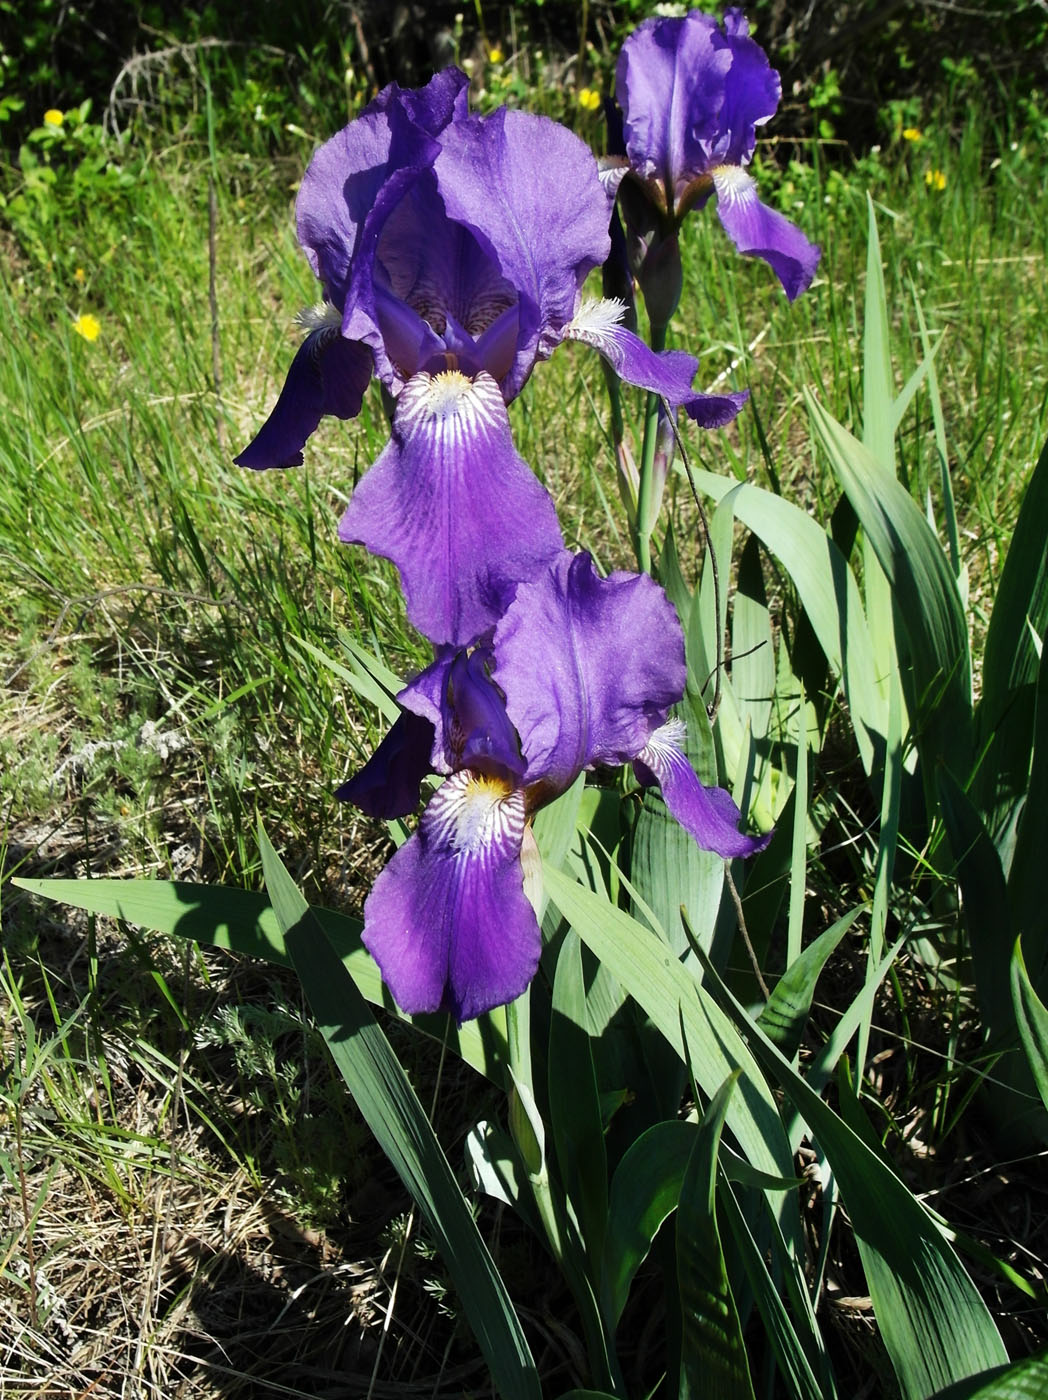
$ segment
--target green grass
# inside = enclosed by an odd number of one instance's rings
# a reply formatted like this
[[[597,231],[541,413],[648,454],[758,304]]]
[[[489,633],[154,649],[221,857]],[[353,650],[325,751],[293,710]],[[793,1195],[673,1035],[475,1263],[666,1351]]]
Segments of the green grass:
[[[405,623],[394,571],[334,537],[341,504],[386,440],[381,400],[373,390],[356,423],[324,422],[298,471],[253,475],[231,465],[273,402],[296,344],[292,316],[316,294],[292,231],[291,198],[308,151],[297,137],[263,159],[171,111],[122,158],[130,178],[9,216],[0,275],[6,354],[0,358],[0,862],[3,874],[147,874],[259,884],[255,823],[261,815],[306,889],[357,910],[385,850],[385,834],[335,802],[331,792],[374,746],[383,726],[297,638],[335,656],[341,627],[401,674],[423,663],[426,651]],[[27,1369],[60,1365],[59,1323],[85,1339],[115,1327],[112,1296],[99,1287],[97,1311],[70,1309],[83,1233],[97,1242],[92,1265],[137,1271],[153,1283],[126,1317],[116,1374],[142,1377],[163,1394],[168,1351],[191,1376],[191,1279],[217,1296],[236,1267],[273,1267],[269,1244],[244,1251],[228,1220],[242,1217],[261,1232],[273,1209],[320,1277],[329,1263],[315,1227],[330,1229],[342,1270],[318,1304],[324,1361],[338,1362],[339,1318],[356,1316],[361,1336],[350,1364],[366,1379],[389,1289],[382,1259],[406,1250],[345,1237],[347,1193],[366,1214],[368,1177],[381,1178],[376,1219],[403,1203],[371,1156],[343,1171],[338,1162],[365,1153],[363,1130],[309,1041],[291,983],[199,957],[184,963],[166,942],[51,921],[5,884],[4,1122],[0,1158],[7,1201],[0,1280],[13,1317],[32,1299],[32,1324],[15,1349]],[[755,406],[729,431],[688,439],[697,466],[771,484],[827,522],[839,493],[814,449],[803,390],[859,432],[867,190],[877,206],[900,387],[922,358],[918,305],[933,339],[963,559],[969,571],[977,645],[1026,480],[1048,431],[1046,271],[1048,208],[1040,114],[1027,110],[1023,129],[987,128],[975,104],[927,115],[920,144],[896,141],[854,166],[834,147],[765,155],[764,190],[824,246],[817,284],[791,308],[764,266],[737,258],[711,209],[684,229],[687,290],[670,341],[701,354],[700,385],[750,386]],[[974,1233],[992,1161],[973,1153],[968,1057],[979,1047],[970,991],[951,956],[957,905],[947,890],[926,906],[892,891],[890,929],[920,933],[929,950],[895,967],[873,1015],[876,1048],[867,1083],[884,1114],[874,1127],[935,1202]],[[571,537],[609,569],[630,563],[607,437],[602,377],[595,359],[576,346],[539,368],[512,411],[517,446],[561,502],[571,500]],[[873,893],[876,842],[846,735],[820,756],[812,812],[824,845],[809,870],[808,934]],[[452,1323],[424,1311],[424,1268],[385,1366],[441,1379],[458,1362],[475,1387]],[[918,393],[898,440],[902,478],[942,523],[940,468],[927,396]],[[989,1247],[1043,1290],[1043,1246],[1022,1223],[1001,1226]],[[1045,1337],[1040,1303],[1001,1287],[998,1306],[1016,1349]],[[832,1348],[862,1375],[861,1313],[838,1304]],[[837,1008],[852,1003],[866,971],[856,948],[831,976]],[[515,1236],[505,1256],[540,1297],[548,1277]],[[859,1275],[846,1246],[830,1258],[831,1293],[846,1298]],[[699,552],[682,490],[678,536],[685,574],[694,577]],[[448,1119],[455,1139],[475,1107],[456,1080]],[[287,1374],[312,1353],[306,1325],[288,1340]],[[93,343],[74,332],[73,317],[90,311],[102,327]],[[945,1173],[975,1182],[952,1214]],[[89,1386],[106,1354],[99,1342],[75,1378]],[[435,1073],[413,1042],[399,1045],[422,1077]],[[1024,1165],[1018,1165],[1007,1207],[1023,1202]],[[127,1341],[144,1322],[152,1362]],[[209,256],[209,178],[215,194],[214,257]],[[197,1238],[180,1256],[166,1229]],[[550,1341],[551,1368],[571,1348]],[[770,574],[773,601],[790,588]],[[258,1365],[246,1351],[231,1371]]]

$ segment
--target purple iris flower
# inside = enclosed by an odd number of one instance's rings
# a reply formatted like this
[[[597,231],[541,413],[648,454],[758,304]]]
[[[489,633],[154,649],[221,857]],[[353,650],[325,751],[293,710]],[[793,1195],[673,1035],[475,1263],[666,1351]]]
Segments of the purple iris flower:
[[[552,501],[513,446],[506,405],[519,393],[535,365],[565,340],[583,340],[604,355],[621,378],[657,393],[705,426],[721,426],[737,414],[745,395],[705,396],[690,388],[698,362],[681,351],[657,355],[621,324],[621,303],[582,299],[582,283],[609,253],[609,201],[590,150],[572,132],[545,118],[503,109],[483,118],[466,112],[466,75],[449,68],[416,92],[389,86],[358,117],[316,152],[304,176],[297,201],[298,235],[324,290],[324,304],[304,320],[309,331],[271,416],[236,462],[255,469],[300,464],[303,445],[325,414],[354,417],[373,370],[395,401],[390,443],[355,489],[338,534],[392,560],[400,571],[410,620],[435,644],[468,645],[500,617],[517,583],[553,559],[564,547]]]
[[[728,9],[721,28],[714,17],[694,9],[682,18],[652,18],[642,23],[624,43],[617,66],[616,95],[621,112],[624,159],[607,158],[601,163],[609,190],[620,180],[619,204],[627,229],[630,260],[654,319],[665,325],[681,292],[677,229],[690,208],[701,209],[715,193],[719,219],[740,252],[765,259],[772,267],[791,301],[810,285],[821,253],[788,219],[759,202],[754,179],[746,170],[755,149],[755,130],[775,114],[781,95],[781,81],[760,46],[748,36],[748,24],[740,9]]]
[[[599,578],[589,555],[564,552],[532,580],[523,583],[492,634],[472,649],[447,649],[397,697],[404,712],[366,766],[337,793],[372,815],[404,816],[417,804],[420,782],[431,770],[446,776],[422,814],[418,830],[397,852],[379,876],[365,904],[363,936],[399,1006],[408,1014],[445,1008],[461,1022],[521,995],[536,972],[541,949],[539,926],[526,890],[526,876],[537,871],[538,853],[528,824],[536,810],[566,790],[583,770],[631,762],[641,784],[658,783],[670,811],[702,847],[728,857],[751,855],[767,842],[739,831],[740,814],[727,791],[702,786],[683,750],[684,725],[667,714],[685,692],[684,636],[673,606],[651,577],[625,572]]]

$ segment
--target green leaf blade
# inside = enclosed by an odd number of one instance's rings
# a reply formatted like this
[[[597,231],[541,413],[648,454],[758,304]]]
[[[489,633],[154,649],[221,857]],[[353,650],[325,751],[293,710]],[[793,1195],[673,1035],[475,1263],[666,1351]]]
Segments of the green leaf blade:
[[[681,1369],[679,1392],[681,1400],[695,1400],[698,1396],[715,1395],[721,1400],[753,1400],[753,1391],[739,1319],[726,1268],[717,1224],[715,1200],[718,1150],[727,1108],[740,1073],[734,1070],[712,1099],[698,1129],[681,1186],[676,1223],[678,1274],[682,1313]]]
[[[464,1311],[501,1394],[514,1400],[539,1400],[541,1392],[535,1364],[512,1303],[430,1125],[396,1057],[349,974],[264,833],[260,832],[262,864],[273,908],[319,1029],[365,1120],[421,1210],[457,1288]]]

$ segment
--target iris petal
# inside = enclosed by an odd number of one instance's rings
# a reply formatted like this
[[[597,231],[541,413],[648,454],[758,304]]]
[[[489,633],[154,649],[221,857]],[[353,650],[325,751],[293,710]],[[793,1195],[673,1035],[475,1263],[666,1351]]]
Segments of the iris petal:
[[[559,341],[561,328],[573,316],[580,287],[588,272],[605,261],[609,246],[609,202],[600,185],[594,156],[578,137],[550,119],[502,108],[488,116],[455,123],[441,135],[441,150],[434,167],[448,216],[470,229],[484,250],[496,260],[504,279],[518,291],[520,308],[515,362],[501,384],[507,402],[519,392],[538,358],[548,358]]]
[[[718,166],[712,171],[717,198],[717,211],[722,224],[740,252],[759,257],[772,266],[791,302],[810,285],[819,260],[820,247],[809,242],[802,232],[786,217],[762,204],[757,196],[755,181],[747,172],[736,166]]]
[[[256,470],[300,465],[303,460],[302,448],[325,414],[347,419],[358,415],[372,371],[372,356],[367,346],[344,338],[336,327],[325,326],[308,335],[295,355],[275,407],[253,440],[234,460],[238,465]]]
[[[427,172],[402,199],[383,227],[378,248],[378,260],[394,295],[412,307],[440,333],[449,315],[472,336],[480,336],[507,308],[516,304],[517,292],[502,276],[497,261],[481,247],[471,229],[448,218],[435,178]]]
[[[755,147],[755,128],[768,122],[777,110],[781,97],[781,82],[778,72],[771,68],[764,50],[748,36],[748,23],[739,10],[728,11],[724,15],[725,38],[733,59],[724,84],[724,101],[717,120],[723,134],[718,151],[719,158],[727,163],[748,164]]]
[[[679,189],[708,166],[710,143],[719,131],[718,114],[723,103],[725,80],[733,55],[720,37],[713,17],[694,10],[685,18],[652,18],[638,26],[623,45],[616,71],[616,95],[624,116],[626,151],[634,170],[643,178],[663,181],[671,206]]]
[[[564,548],[553,502],[513,446],[507,413],[497,383],[483,371],[472,380],[455,370],[434,375],[420,374],[411,379],[399,397],[390,443],[356,487],[338,530],[342,541],[359,543],[395,563],[400,572],[410,621],[435,644],[469,645],[499,619],[517,583],[543,566]]]
[[[712,851],[726,858],[750,856],[763,849],[771,836],[752,837],[739,830],[741,815],[730,794],[723,789],[703,786],[681,746],[685,728],[679,720],[671,720],[655,732],[636,759],[634,767],[640,781],[645,784],[658,783],[667,807],[672,815],[692,836],[702,849]]]
[[[526,769],[516,735],[506,713],[504,696],[489,676],[493,661],[492,649],[486,646],[458,653],[448,672],[444,698],[443,730],[447,749],[453,767],[466,769],[517,784]]]
[[[566,789],[582,769],[598,764],[616,765],[635,757],[684,691],[686,675],[683,635],[675,610],[660,587],[649,576],[619,573],[600,579],[588,554],[564,554],[541,578],[520,585],[515,598],[495,632],[496,680],[506,695],[507,710],[528,761],[525,783],[545,783],[553,792]]]
[[[422,780],[430,770],[430,758],[434,735],[433,724],[407,709],[399,718],[361,771],[335,791],[338,799],[351,802],[367,815],[387,820],[408,815],[418,804]]]
[[[660,395],[674,408],[683,407],[688,416],[708,428],[723,426],[735,418],[749,397],[748,391],[711,395],[693,392],[691,385],[699,362],[684,351],[655,352],[620,322],[625,309],[621,303],[608,299],[585,302],[564,331],[565,338],[582,341],[592,346],[611,364],[620,379]]]
[[[326,286],[328,297],[340,310],[344,309],[352,262],[359,249],[370,262],[374,255],[374,217],[380,194],[395,176],[400,180],[400,193],[425,169],[431,166],[438,147],[433,138],[452,121],[464,117],[468,79],[459,70],[449,69],[436,75],[425,87],[412,91],[389,85],[356,119],[317,149],[302,180],[296,206],[298,234],[315,271]]]
[[[375,958],[399,1008],[410,1014],[445,1008],[461,1023],[522,994],[538,967],[541,940],[535,914],[524,893],[521,847],[525,826],[524,794],[492,780],[463,771],[450,777],[429,803],[417,833],[398,850],[377,880],[365,904],[363,942]]]

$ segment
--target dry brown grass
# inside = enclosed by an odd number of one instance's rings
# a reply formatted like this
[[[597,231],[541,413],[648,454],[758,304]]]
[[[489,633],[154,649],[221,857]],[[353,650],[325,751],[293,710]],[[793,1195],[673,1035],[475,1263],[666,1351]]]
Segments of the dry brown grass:
[[[186,1397],[452,1395],[486,1383],[475,1347],[439,1300],[440,1271],[405,1238],[403,1217],[410,1207],[399,1184],[362,1129],[346,1135],[335,1206],[321,1228],[310,1227],[309,1177],[298,1183],[272,1150],[279,1130],[265,1120],[270,1098],[277,1118],[279,1087],[245,1083],[222,1048],[200,1048],[166,1011],[147,966],[169,981],[194,1030],[222,1004],[272,1005],[288,994],[290,978],[217,954],[189,961],[168,939],[131,945],[118,931],[72,916],[61,923],[37,917],[18,896],[7,906],[7,1003],[2,1022],[3,1081],[0,1116],[0,1394],[33,1397]],[[302,1056],[310,1106],[321,1107],[327,1067]],[[460,1115],[465,1092],[453,1084],[446,1097],[451,1116]]]

